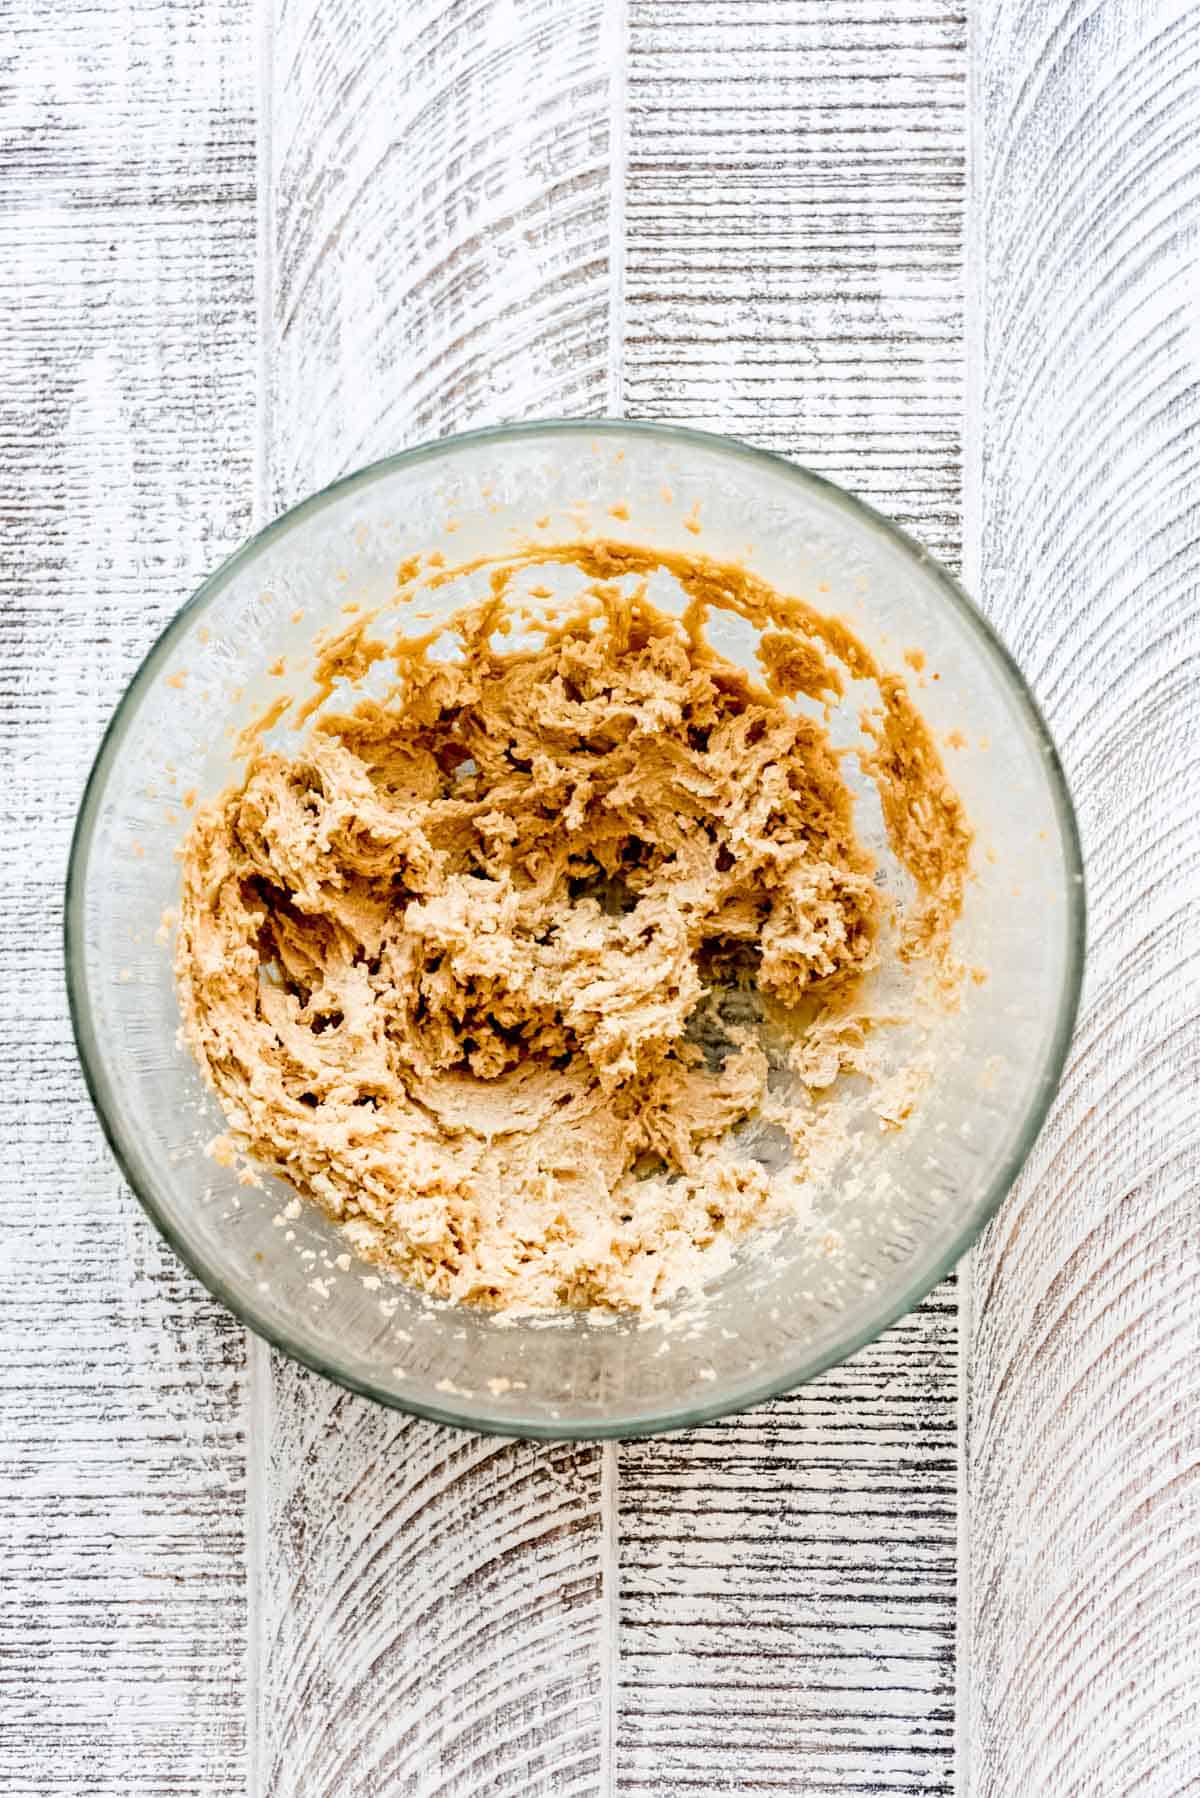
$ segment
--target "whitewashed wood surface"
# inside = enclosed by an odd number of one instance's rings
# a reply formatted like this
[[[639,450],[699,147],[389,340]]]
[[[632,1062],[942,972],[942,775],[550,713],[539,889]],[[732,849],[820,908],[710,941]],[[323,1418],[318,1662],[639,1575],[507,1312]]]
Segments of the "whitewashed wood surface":
[[[968,1798],[1175,1798],[1200,1787],[1200,9],[1172,0],[405,0],[44,0],[0,17],[0,688],[3,1028],[0,1791],[15,1798],[465,1798],[477,1794],[964,1794]],[[1061,1099],[1021,1183],[964,1273],[849,1365],[748,1416],[670,1439],[599,1449],[486,1442],[385,1412],[319,1381],[246,1338],[161,1246],[112,1169],[76,1071],[62,988],[58,916],[69,829],[90,758],[124,683],[164,620],[233,542],[328,477],[405,443],[504,417],[609,412],[711,425],[798,457],[888,509],[965,572],[1030,676],[1056,730],[1078,800],[1089,860],[1092,930],[1086,1003]]]

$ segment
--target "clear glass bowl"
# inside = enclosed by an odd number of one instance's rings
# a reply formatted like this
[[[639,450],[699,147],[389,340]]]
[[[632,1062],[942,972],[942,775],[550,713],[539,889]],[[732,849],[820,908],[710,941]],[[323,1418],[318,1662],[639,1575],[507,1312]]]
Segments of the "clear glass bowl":
[[[893,525],[824,481],[775,457],[711,435],[645,425],[562,421],[480,432],[409,451],[342,480],[270,525],[210,578],[164,632],[133,679],[102,744],[83,801],[72,850],[66,904],[67,970],[77,1043],[92,1096],[117,1159],[152,1220],[213,1293],[277,1347],[349,1387],[406,1410],[474,1429],[547,1437],[628,1435],[696,1423],[791,1387],[852,1352],[921,1299],[976,1236],[1018,1172],[1051,1102],[1071,1035],[1081,975],[1085,915],[1080,850],[1070,798],[1048,732],[1016,667],[952,577]],[[288,1188],[245,1186],[203,1152],[224,1121],[181,1040],[164,914],[175,904],[188,799],[217,793],[235,773],[232,734],[279,695],[268,664],[301,655],[344,604],[387,599],[402,558],[440,546],[451,564],[510,545],[517,534],[552,542],[591,534],[744,561],[778,587],[845,617],[887,668],[918,647],[928,659],[916,701],[936,731],[962,733],[946,757],[978,837],[957,949],[989,973],[945,1027],[936,1078],[905,1130],[865,1141],[854,1176],[817,1195],[815,1222],[748,1242],[704,1301],[654,1322],[584,1313],[516,1321],[436,1303],[359,1262],[329,1270],[346,1245],[313,1206],[285,1221]],[[745,662],[753,651],[748,628],[717,617],[710,630],[715,646]]]

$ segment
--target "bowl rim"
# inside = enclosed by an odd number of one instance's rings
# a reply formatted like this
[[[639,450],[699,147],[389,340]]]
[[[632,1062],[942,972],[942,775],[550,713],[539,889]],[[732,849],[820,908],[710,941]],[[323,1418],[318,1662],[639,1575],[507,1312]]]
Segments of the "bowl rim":
[[[397,1411],[486,1435],[551,1441],[629,1439],[698,1426],[788,1392],[847,1359],[917,1306],[966,1253],[1001,1205],[1028,1157],[1059,1087],[1077,1018],[1084,971],[1087,907],[1080,831],[1061,760],[1039,705],[1010,651],[956,577],[899,525],[832,481],[774,451],[761,449],[728,435],[679,425],[616,418],[556,417],[490,426],[438,438],[376,460],[328,484],[273,519],[218,565],[168,621],[140,662],[104,731],[85,784],[69,850],[63,912],[66,987],[72,1027],[87,1090],[117,1165],[157,1231],[214,1298],[255,1335],[325,1378]],[[265,547],[337,499],[407,467],[487,443],[567,435],[652,438],[767,466],[798,486],[813,491],[914,560],[978,639],[1042,748],[1067,875],[1067,954],[1043,1070],[1011,1149],[963,1225],[936,1251],[919,1258],[906,1283],[863,1324],[768,1379],[748,1379],[706,1402],[585,1420],[490,1415],[467,1406],[442,1406],[379,1387],[294,1340],[227,1289],[220,1272],[183,1238],[123,1139],[108,1104],[103,1057],[94,1031],[82,950],[84,897],[94,832],[106,783],[137,702],[185,629]]]

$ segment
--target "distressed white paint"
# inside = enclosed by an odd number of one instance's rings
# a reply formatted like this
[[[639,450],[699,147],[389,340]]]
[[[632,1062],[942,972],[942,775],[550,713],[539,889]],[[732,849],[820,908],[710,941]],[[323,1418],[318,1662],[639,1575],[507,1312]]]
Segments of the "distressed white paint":
[[[431,0],[377,11],[293,0],[275,12],[263,105],[268,125],[271,238],[266,247],[268,392],[263,445],[270,506],[292,502],[334,475],[414,441],[520,414],[603,412],[609,381],[609,92],[606,16],[598,3]],[[345,1794],[594,1794],[607,1750],[607,1599],[602,1556],[602,1450],[482,1442],[380,1410],[275,1357],[261,1357],[267,1462],[261,1467],[260,1602],[254,1671],[259,1790],[277,1798],[345,1798]]]
[[[835,9],[750,0],[725,8],[683,0],[631,0],[629,58],[625,382],[630,411],[711,425],[797,457],[904,519],[945,555],[956,555],[960,504],[965,25],[960,8],[862,0]],[[744,1792],[950,1791],[953,1759],[957,1401],[956,1290],[950,1283],[914,1318],[800,1394],[668,1445],[636,1444],[621,1450],[622,1685],[618,1763],[623,1793],[714,1789],[718,1767]]]
[[[1049,708],[1079,795],[1090,857],[1093,924],[1089,997],[1061,1106],[972,1270],[968,1516],[959,1514],[954,1286],[844,1368],[745,1419],[622,1450],[484,1443],[370,1407],[251,1345],[161,1249],[112,1172],[73,1066],[58,969],[57,901],[73,809],[100,727],[161,620],[250,523],[338,473],[403,443],[515,414],[620,410],[717,426],[794,454],[892,511],[947,557],[958,555],[963,433],[962,227],[968,57],[962,8],[897,0],[430,0],[366,10],[311,0],[211,0],[141,9],[113,1],[32,9],[6,22],[22,79],[5,92],[0,139],[0,540],[4,842],[15,900],[0,919],[5,1008],[4,1302],[0,1783],[7,1795],[389,1798],[394,1794],[906,1791],[1168,1798],[1200,1782],[1197,1372],[1198,775],[1196,123],[1200,22],[1180,0],[1001,0],[975,17],[972,398],[965,408],[969,571]],[[960,1730],[952,1707],[955,1572],[963,1583]]]
[[[881,506],[952,562],[958,555],[962,386],[962,207],[965,170],[965,12],[960,0],[840,0],[836,7],[769,0],[707,5],[697,0],[631,0],[630,23],[626,397],[632,414],[706,425],[787,453]]]
[[[70,1038],[60,962],[61,887],[74,811],[103,726],[148,642],[203,574],[247,530],[254,391],[253,317],[254,154],[247,12],[226,0],[139,6],[106,1],[6,10],[2,31],[7,73],[0,109],[0,738],[5,903],[0,917],[4,1138],[0,1167],[1,1343],[0,1785],[8,1798],[88,1794],[243,1793],[243,1334],[174,1261],[121,1185],[87,1102]]]
[[[956,1303],[949,1285],[879,1342],[790,1398],[666,1442],[629,1444],[622,1451],[619,1790],[632,1795],[720,1789],[717,1769],[745,1793],[939,1792],[952,1790],[955,1597]]]
[[[1077,798],[1089,870],[1091,933],[1084,1006],[1060,1100],[1019,1186],[974,1258],[964,1719],[972,1798],[1041,1791],[1063,1798],[1168,1798],[1200,1787],[1200,901],[1200,279],[1195,261],[1200,210],[1200,13],[1176,0],[1077,6],[1004,2],[981,12],[975,52],[978,102],[975,209],[979,383],[972,556],[982,596],[1045,703]]]

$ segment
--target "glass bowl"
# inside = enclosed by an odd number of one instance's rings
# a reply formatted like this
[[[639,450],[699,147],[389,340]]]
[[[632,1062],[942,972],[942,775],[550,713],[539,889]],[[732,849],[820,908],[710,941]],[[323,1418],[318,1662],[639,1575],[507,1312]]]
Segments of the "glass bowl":
[[[66,891],[66,952],[71,1010],[87,1083],[115,1155],[150,1217],[213,1294],[278,1348],[351,1388],[408,1411],[478,1430],[551,1438],[631,1435],[693,1424],[790,1388],[851,1353],[920,1300],[962,1253],[1000,1202],[1028,1152],[1056,1089],[1076,1013],[1085,929],[1081,858],[1073,811],[1050,737],[1018,669],[952,577],[893,525],[823,480],[778,458],[709,434],[622,422],[558,421],[479,432],[408,451],[341,480],[273,523],[208,579],[153,646],[124,696],[99,751],[77,820]],[[977,835],[956,951],[988,974],[945,1024],[935,1078],[906,1128],[866,1141],[853,1176],[815,1192],[809,1222],[749,1239],[700,1304],[682,1302],[654,1320],[578,1311],[518,1320],[439,1303],[348,1256],[334,1225],[276,1181],[246,1186],[204,1152],[224,1121],[181,1039],[168,940],[189,805],[222,789],[236,772],[232,735],[279,694],[269,664],[306,653],[314,631],[349,606],[388,599],[402,559],[438,548],[454,566],[527,537],[571,541],[584,534],[743,561],[777,587],[846,619],[885,667],[925,656],[914,699],[947,748],[947,762]],[[753,654],[747,626],[716,616],[713,644],[744,663]]]

